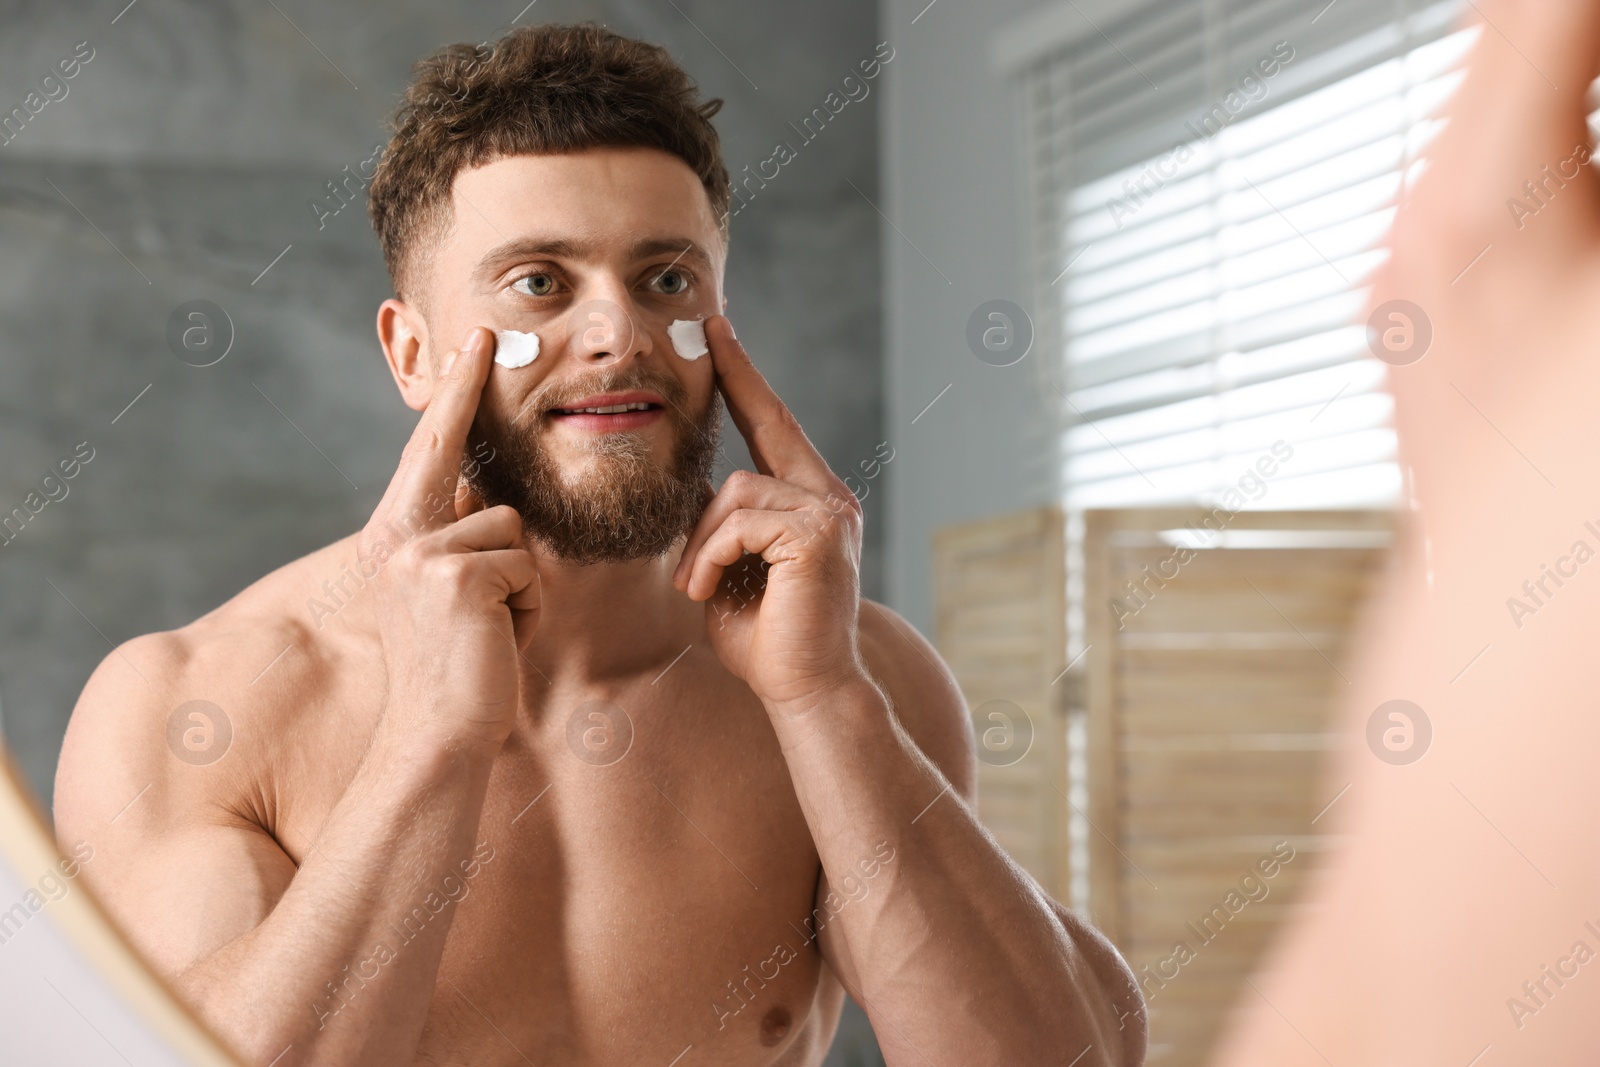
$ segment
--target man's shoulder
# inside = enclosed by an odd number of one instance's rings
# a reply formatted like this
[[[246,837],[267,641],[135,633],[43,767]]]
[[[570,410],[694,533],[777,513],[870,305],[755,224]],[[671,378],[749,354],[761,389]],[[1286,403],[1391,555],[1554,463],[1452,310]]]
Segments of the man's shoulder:
[[[868,668],[888,697],[902,726],[928,758],[935,763],[963,796],[971,801],[976,779],[975,741],[966,703],[952,672],[932,644],[903,617],[881,604],[862,598],[858,626],[861,651]]]
[[[92,672],[73,710],[63,744],[57,778],[56,806],[71,809],[95,801],[100,793],[120,794],[127,787],[187,767],[206,766],[223,746],[280,731],[269,718],[296,704],[281,698],[304,690],[327,665],[327,640],[308,613],[307,599],[325,579],[335,579],[346,542],[340,541],[277,568],[199,618],[179,628],[141,635],[115,646]],[[220,784],[241,770],[236,760],[229,773],[204,776],[210,784]],[[201,776],[183,775],[184,781],[201,782]]]
[[[296,647],[309,652],[326,639],[326,630],[318,625],[317,604],[328,600],[341,607],[346,601],[325,591],[342,576],[343,562],[352,553],[353,537],[338,541],[284,564],[255,581],[207,613],[179,628],[138,636],[113,649],[93,675],[84,693],[109,684],[120,690],[134,682],[145,697],[204,696],[205,691],[228,691],[255,686],[269,669],[275,670],[279,654]]]

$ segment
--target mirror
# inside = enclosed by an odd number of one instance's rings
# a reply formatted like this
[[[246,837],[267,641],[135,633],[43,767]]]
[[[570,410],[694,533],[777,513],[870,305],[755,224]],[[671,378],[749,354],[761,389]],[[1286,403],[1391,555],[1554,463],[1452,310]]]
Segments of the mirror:
[[[14,1062],[65,1061],[95,1065],[129,1061],[185,1067],[235,1067],[233,1058],[176,1004],[76,882],[82,863],[61,856],[18,768],[8,759],[0,769],[0,897],[0,951],[5,955],[0,977],[11,1013],[3,1048]],[[92,846],[77,854],[92,858]]]
[[[1568,711],[1588,586],[1587,414],[1545,417],[1589,387],[1578,304],[1565,239],[1590,232],[1592,7],[1447,0],[1299,5],[1193,0],[892,0],[753,7],[728,1],[542,0],[489,13],[466,4],[115,3],[101,12],[22,4],[0,42],[0,323],[0,747],[0,989],[10,995],[5,1063],[736,1063],[843,1067],[940,1061],[1165,1064],[1484,1060],[1491,1048],[1554,1063],[1571,1042],[1597,922],[1568,898],[1589,872],[1528,796],[1582,787],[1586,718],[1500,735],[1508,700]],[[1517,915],[1474,959],[1413,992],[1385,965],[1467,928],[1478,911]],[[1387,1007],[1401,999],[1428,1024],[1397,1031]],[[1412,251],[1389,246],[1404,201]]]

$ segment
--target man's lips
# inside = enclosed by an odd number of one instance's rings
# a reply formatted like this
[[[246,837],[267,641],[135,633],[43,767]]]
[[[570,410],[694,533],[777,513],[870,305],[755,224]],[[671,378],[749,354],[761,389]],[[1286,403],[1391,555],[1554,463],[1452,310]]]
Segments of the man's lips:
[[[659,393],[647,391],[628,391],[591,395],[548,410],[549,416],[560,423],[580,430],[605,432],[635,429],[649,424],[663,416],[664,402]]]

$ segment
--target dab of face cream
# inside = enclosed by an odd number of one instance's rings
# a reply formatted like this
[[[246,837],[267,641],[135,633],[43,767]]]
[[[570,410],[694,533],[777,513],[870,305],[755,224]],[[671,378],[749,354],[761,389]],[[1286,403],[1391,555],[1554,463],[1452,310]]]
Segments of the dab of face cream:
[[[708,349],[702,320],[675,320],[669,325],[668,334],[674,349],[679,356],[687,361],[693,361],[707,354]]]
[[[513,330],[496,330],[497,345],[494,363],[510,368],[519,368],[528,365],[537,358],[540,348],[540,339],[536,333],[526,333]]]

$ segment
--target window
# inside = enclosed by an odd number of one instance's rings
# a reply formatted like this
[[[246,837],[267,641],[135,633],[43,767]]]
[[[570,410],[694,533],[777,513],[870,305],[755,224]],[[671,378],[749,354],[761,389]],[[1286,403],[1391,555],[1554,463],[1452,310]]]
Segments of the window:
[[[1168,1],[1035,62],[1027,71],[1035,208],[1040,217],[1041,336],[1053,337],[1063,421],[1062,493],[1069,508],[1220,500],[1276,441],[1293,453],[1245,505],[1278,508],[1388,505],[1401,491],[1383,364],[1371,355],[1358,317],[1404,182],[1415,181],[1419,152],[1441,124],[1436,114],[1457,83],[1475,30],[1455,30],[1456,0],[1423,4],[1334,2],[1315,20],[1305,4],[1172,2]]]
[[[1022,80],[1041,364],[1061,408],[1060,494],[1068,510],[1068,657],[1076,662],[1083,648],[1082,511],[1087,508],[1193,503],[1280,509],[1393,505],[1403,494],[1384,363],[1372,356],[1359,317],[1402,191],[1418,177],[1421,151],[1442,125],[1438,113],[1460,80],[1476,29],[1459,29],[1460,0],[1342,0],[1313,4],[1275,0],[1159,0],[1122,13],[1095,0],[1068,0],[1001,34],[996,51]],[[1085,807],[1082,718],[1072,714],[1067,732],[1075,804]],[[1088,828],[1072,825],[1075,905],[1083,900]],[[1263,456],[1274,475],[1257,476]]]

